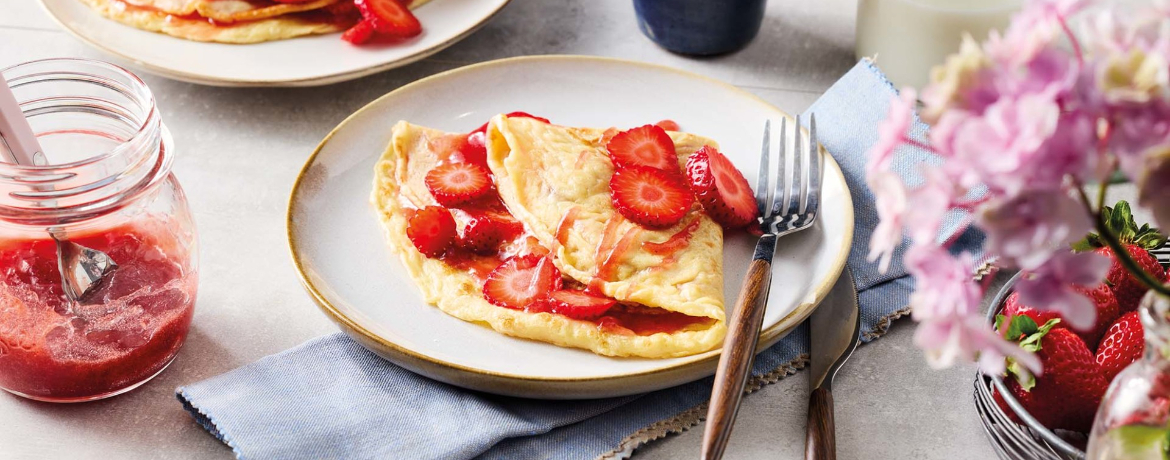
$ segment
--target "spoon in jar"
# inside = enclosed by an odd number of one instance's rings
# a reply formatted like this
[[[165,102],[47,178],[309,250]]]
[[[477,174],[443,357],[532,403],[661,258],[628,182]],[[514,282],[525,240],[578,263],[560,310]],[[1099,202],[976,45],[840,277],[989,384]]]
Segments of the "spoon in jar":
[[[73,301],[84,303],[118,266],[106,253],[71,242],[66,239],[63,230],[48,227],[47,231],[56,244],[59,269],[65,294]],[[41,166],[47,164],[47,160],[38,141],[6,80],[0,76],[0,141],[1,153],[5,153],[0,160],[23,166]]]

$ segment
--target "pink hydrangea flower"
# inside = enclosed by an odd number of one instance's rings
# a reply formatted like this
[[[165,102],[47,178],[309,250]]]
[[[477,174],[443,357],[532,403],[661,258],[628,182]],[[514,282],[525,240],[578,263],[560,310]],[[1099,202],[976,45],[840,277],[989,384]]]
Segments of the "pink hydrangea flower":
[[[904,224],[910,237],[914,240],[926,242],[934,240],[937,236],[942,223],[947,213],[953,208],[953,204],[966,195],[966,190],[959,186],[947,171],[941,167],[921,165],[920,169],[923,179],[923,183],[908,192],[907,206],[904,217]]]
[[[1056,131],[1060,118],[1060,107],[1049,97],[1042,95],[1027,95],[1017,98],[1005,98],[990,106],[981,117],[972,117],[957,127],[953,142],[954,155],[979,174],[983,182],[995,190],[1014,195],[1027,187],[1036,187],[1029,176],[1039,168],[1051,167],[1042,156],[1037,154],[1045,143]]]
[[[913,112],[917,96],[914,88],[904,88],[898,97],[891,98],[889,110],[886,119],[878,125],[878,140],[870,149],[867,154],[867,177],[873,177],[884,171],[888,171],[892,164],[895,150],[905,141],[907,132],[913,121]]]
[[[1016,286],[1021,302],[1038,309],[1057,311],[1074,329],[1087,329],[1093,326],[1096,319],[1096,308],[1088,298],[1074,290],[1072,286],[1095,286],[1103,280],[1111,264],[1108,258],[1091,252],[1083,253],[1073,253],[1066,251],[1057,251],[1046,261],[1038,267],[1027,272]]]
[[[1083,237],[1090,229],[1092,224],[1080,203],[1062,190],[1048,192],[1032,192],[1023,194],[1011,199],[1000,199],[983,206],[975,221],[986,234],[986,250],[1002,257],[1004,261],[1026,270],[1039,269],[1055,252],[1068,252],[1068,244]]]
[[[1170,228],[1170,143],[1150,148],[1143,154],[1145,167],[1138,177],[1138,203],[1151,211],[1157,224],[1162,228]]]
[[[941,319],[926,320],[919,323],[914,336],[914,344],[924,350],[928,364],[937,369],[951,367],[956,361],[977,361],[982,371],[991,375],[1002,374],[1006,369],[1005,358],[1010,357],[1037,374],[1042,372],[1041,364],[1035,355],[1002,338],[979,316],[955,317]]]
[[[880,171],[869,177],[870,186],[875,198],[875,203],[879,221],[871,237],[867,259],[871,262],[879,261],[879,270],[883,273],[887,271],[895,248],[901,243],[903,236],[903,220],[906,210],[907,203],[905,186],[897,175],[888,171]]]
[[[928,363],[937,368],[948,367],[960,359],[967,360],[978,359],[985,372],[998,373],[1004,370],[1004,356],[1013,356],[1031,369],[1039,371],[1039,362],[1035,357],[999,337],[978,314],[983,290],[973,279],[974,259],[966,253],[954,258],[942,247],[931,244],[914,245],[906,254],[907,270],[916,277],[919,287],[910,298],[914,319],[919,323],[914,339],[916,345],[925,351]]]
[[[1038,362],[989,327],[978,310],[984,288],[971,279],[973,264],[970,254],[954,254],[952,238],[944,241],[938,235],[944,216],[958,209],[974,212],[969,224],[984,230],[986,255],[1028,273],[1016,287],[1026,304],[1059,311],[1073,327],[1088,327],[1096,319],[1093,303],[1070,287],[1099,284],[1110,262],[1093,254],[1072,254],[1067,247],[1091,228],[1093,213],[1072,191],[1083,184],[1104,181],[1116,166],[1139,185],[1139,204],[1153,212],[1161,227],[1170,225],[1170,0],[1159,0],[1153,9],[1133,16],[1094,11],[1085,33],[1077,34],[1069,20],[1088,7],[1090,0],[1035,0],[1027,3],[1003,34],[995,33],[981,45],[967,38],[959,51],[932,72],[932,84],[923,90],[923,119],[932,125],[929,148],[942,157],[942,163],[922,167],[922,180],[907,185],[891,172],[896,147],[904,143],[924,147],[906,137],[914,108],[913,91],[906,91],[891,104],[890,118],[879,127],[880,139],[871,151],[867,172],[881,221],[871,240],[870,258],[887,268],[894,250],[906,236],[912,243],[904,258],[907,271],[916,278],[917,287],[910,300],[919,327],[914,339],[933,366],[947,366],[958,360],[976,360],[988,372],[1000,372],[1008,355],[1038,371]],[[966,195],[976,189],[984,195],[975,201]]]

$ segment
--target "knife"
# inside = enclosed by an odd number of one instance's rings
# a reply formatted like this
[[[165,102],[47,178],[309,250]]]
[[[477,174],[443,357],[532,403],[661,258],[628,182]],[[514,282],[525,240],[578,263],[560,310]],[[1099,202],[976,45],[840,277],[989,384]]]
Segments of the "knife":
[[[860,316],[857,291],[850,272],[847,266],[833,288],[827,300],[813,312],[810,318],[810,389],[805,456],[806,460],[836,460],[835,430],[831,386],[833,379],[840,368],[853,352],[859,342]]]

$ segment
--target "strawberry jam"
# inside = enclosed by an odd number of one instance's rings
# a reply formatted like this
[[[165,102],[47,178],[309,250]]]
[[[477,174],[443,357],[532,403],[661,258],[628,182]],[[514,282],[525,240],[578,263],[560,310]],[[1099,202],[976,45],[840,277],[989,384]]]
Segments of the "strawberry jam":
[[[185,340],[191,320],[195,298],[196,276],[190,270],[187,249],[175,247],[174,239],[157,221],[137,224],[127,224],[100,232],[68,235],[70,241],[105,252],[118,263],[118,267],[90,296],[86,305],[70,301],[64,295],[58,270],[55,243],[49,237],[0,242],[0,387],[31,398],[55,401],[76,401],[93,399],[125,391],[150,378],[169,364]]]

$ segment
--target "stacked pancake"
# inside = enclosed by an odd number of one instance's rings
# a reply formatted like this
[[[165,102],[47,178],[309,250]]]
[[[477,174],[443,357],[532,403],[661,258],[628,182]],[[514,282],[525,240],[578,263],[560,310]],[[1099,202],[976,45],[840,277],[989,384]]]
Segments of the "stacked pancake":
[[[446,159],[446,153],[435,151],[456,135],[400,121],[393,129],[391,143],[376,166],[372,201],[384,226],[391,248],[398,253],[426,301],[462,320],[482,324],[508,335],[589,350],[602,355],[658,358],[684,356],[709,350],[720,343],[725,333],[722,268],[723,230],[696,205],[680,223],[666,228],[646,228],[622,218],[611,202],[608,184],[614,170],[606,149],[606,130],[564,127],[529,118],[499,115],[492,119],[486,131],[487,161],[501,200],[510,214],[524,226],[526,237],[538,242],[564,279],[564,286],[617,301],[613,310],[594,318],[575,318],[538,308],[504,308],[484,298],[483,279],[446,257],[426,257],[408,240],[407,223],[415,209],[436,205],[423,180],[427,172]],[[691,153],[715,142],[693,134],[670,132],[681,165]],[[408,304],[387,304],[387,308],[413,308]]]
[[[189,40],[228,43],[253,43],[343,31],[360,21],[361,17],[351,0],[309,0],[280,2],[271,0],[80,0],[104,16],[139,29],[162,33]],[[414,0],[409,8],[415,8],[429,0]]]

